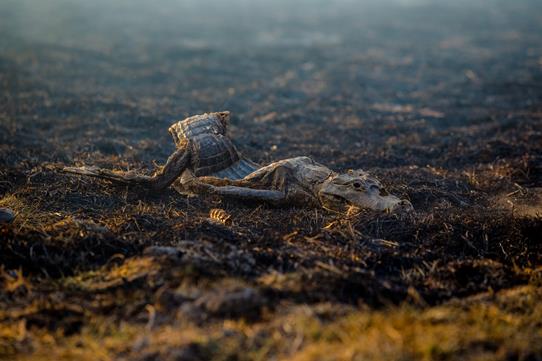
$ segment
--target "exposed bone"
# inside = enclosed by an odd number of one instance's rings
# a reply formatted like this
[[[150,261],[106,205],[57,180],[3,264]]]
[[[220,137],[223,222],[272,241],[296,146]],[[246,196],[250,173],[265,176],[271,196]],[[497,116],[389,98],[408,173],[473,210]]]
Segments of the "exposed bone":
[[[232,225],[233,223],[231,215],[226,212],[225,210],[216,208],[214,208],[210,210],[209,214],[209,218],[214,221],[221,223],[228,226]]]

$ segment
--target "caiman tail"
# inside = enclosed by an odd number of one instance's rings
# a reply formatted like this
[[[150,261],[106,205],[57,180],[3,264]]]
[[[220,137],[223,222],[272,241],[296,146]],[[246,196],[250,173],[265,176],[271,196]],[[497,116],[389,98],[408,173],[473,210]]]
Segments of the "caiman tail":
[[[92,166],[74,167],[64,167],[60,170],[64,172],[74,174],[94,177],[108,180],[114,183],[131,186],[138,186],[142,188],[147,188],[151,190],[160,190],[166,188],[176,180],[188,166],[190,161],[190,152],[186,152],[186,141],[184,141],[181,148],[177,149],[168,159],[164,167],[162,167],[152,176],[143,175],[132,172],[113,171]]]

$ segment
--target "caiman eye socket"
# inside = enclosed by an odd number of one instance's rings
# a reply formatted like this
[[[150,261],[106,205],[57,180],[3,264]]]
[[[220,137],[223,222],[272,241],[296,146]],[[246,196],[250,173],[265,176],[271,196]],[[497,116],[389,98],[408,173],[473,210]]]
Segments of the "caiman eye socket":
[[[358,182],[354,182],[353,184],[354,188],[359,189],[361,188],[361,183]]]

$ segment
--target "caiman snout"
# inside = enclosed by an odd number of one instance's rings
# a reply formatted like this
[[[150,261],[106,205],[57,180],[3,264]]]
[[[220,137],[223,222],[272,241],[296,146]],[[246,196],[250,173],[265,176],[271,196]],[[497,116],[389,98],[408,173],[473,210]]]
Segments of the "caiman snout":
[[[401,200],[393,207],[392,211],[395,212],[409,212],[414,211],[414,208],[411,202],[405,199],[402,200]]]

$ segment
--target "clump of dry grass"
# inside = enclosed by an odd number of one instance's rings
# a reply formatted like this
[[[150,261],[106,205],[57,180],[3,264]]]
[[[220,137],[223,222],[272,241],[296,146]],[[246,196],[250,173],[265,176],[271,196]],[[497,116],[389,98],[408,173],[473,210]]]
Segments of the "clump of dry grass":
[[[542,335],[538,325],[542,315],[542,307],[538,301],[541,295],[540,289],[533,286],[524,286],[500,292],[483,294],[421,310],[406,304],[372,312],[329,304],[317,304],[310,306],[282,305],[275,315],[264,316],[263,322],[247,323],[242,320],[229,320],[202,326],[180,319],[173,323],[157,324],[153,308],[147,307],[147,320],[141,323],[125,322],[114,325],[98,317],[78,334],[64,338],[48,338],[39,331],[24,335],[24,326],[17,324],[10,329],[4,329],[4,340],[6,334],[19,339],[27,337],[38,348],[30,359],[70,359],[76,357],[83,360],[148,359],[264,360],[268,359],[303,360],[487,360],[531,359],[542,352]],[[18,359],[27,359],[23,354]]]

